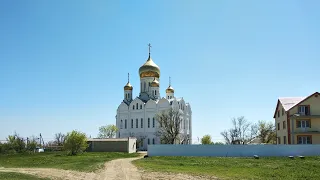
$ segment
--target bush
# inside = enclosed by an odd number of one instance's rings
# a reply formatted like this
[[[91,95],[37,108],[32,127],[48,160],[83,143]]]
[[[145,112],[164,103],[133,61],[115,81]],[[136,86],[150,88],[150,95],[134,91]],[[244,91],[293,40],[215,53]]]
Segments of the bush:
[[[64,144],[64,150],[66,150],[67,151],[69,155],[75,155],[79,153],[82,153],[88,146],[87,142],[87,138],[85,134],[74,130],[70,133],[68,133],[65,139]]]

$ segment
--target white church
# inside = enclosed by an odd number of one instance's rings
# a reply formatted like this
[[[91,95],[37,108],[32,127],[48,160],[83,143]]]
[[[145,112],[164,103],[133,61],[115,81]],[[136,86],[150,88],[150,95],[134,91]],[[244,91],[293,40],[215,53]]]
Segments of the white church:
[[[148,144],[160,144],[160,137],[156,136],[157,129],[159,126],[157,121],[155,118],[156,114],[171,107],[176,110],[179,110],[182,116],[181,131],[180,137],[185,137],[182,141],[176,143],[185,144],[191,144],[192,136],[192,113],[190,104],[185,102],[183,98],[175,98],[175,91],[171,85],[170,79],[168,88],[166,90],[166,96],[161,98],[159,89],[160,87],[160,68],[152,61],[150,54],[150,49],[151,45],[149,43],[149,56],[146,62],[139,68],[140,84],[140,92],[138,97],[133,98],[133,87],[129,81],[129,73],[128,76],[128,81],[124,88],[124,99],[117,109],[116,124],[119,130],[117,133],[117,138],[136,137],[139,143],[138,146],[140,150],[146,150]]]

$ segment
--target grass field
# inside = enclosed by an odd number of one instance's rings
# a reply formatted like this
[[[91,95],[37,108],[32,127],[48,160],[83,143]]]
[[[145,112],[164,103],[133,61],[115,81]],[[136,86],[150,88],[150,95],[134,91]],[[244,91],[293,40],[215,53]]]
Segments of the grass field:
[[[297,179],[320,179],[320,157],[306,157],[306,159],[290,159],[285,157],[263,158],[257,159],[249,158],[205,157],[150,157],[148,158],[141,159],[134,161],[135,165],[148,171],[158,171],[178,173],[184,173],[196,175],[203,175],[214,176],[223,179],[286,179],[290,180]]]
[[[18,173],[8,172],[0,172],[0,179],[3,180],[48,180],[50,179],[40,178],[39,178],[35,176]]]
[[[80,155],[74,156],[68,156],[62,152],[56,152],[54,153],[43,153],[27,154],[5,155],[0,155],[0,167],[8,167],[6,168],[14,167],[18,168],[21,167],[26,167],[31,168],[35,167],[48,168],[54,168],[70,170],[74,170],[88,172],[94,171],[103,167],[104,163],[111,160],[119,158],[124,158],[137,157],[139,154],[117,153],[110,152],[100,153],[92,152],[88,153],[84,153]]]

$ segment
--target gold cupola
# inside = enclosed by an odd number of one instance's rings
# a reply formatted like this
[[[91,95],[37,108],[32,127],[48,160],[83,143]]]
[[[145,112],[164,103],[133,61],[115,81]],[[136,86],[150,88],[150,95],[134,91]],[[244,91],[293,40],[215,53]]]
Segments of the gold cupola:
[[[139,68],[139,72],[140,78],[149,77],[155,77],[159,78],[160,76],[160,70],[159,66],[156,65],[153,61],[150,55],[150,50],[151,46],[152,45],[148,44],[149,48],[149,56],[146,62]]]
[[[169,86],[166,90],[166,93],[174,93],[174,89],[171,85],[171,77],[169,77]]]
[[[129,72],[128,74],[128,81],[126,85],[124,86],[124,90],[133,90],[133,86],[130,84],[129,79]]]
[[[154,79],[151,83],[151,87],[159,87],[159,83],[156,79],[155,77]]]

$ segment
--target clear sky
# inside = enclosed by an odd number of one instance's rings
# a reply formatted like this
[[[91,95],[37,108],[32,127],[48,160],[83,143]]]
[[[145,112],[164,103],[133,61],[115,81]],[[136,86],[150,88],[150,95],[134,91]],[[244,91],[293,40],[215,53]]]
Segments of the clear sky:
[[[320,1],[273,0],[269,1],[190,1],[184,0],[168,1],[70,1],[0,1],[0,140],[15,131],[25,137],[42,133],[44,140],[49,140],[58,132],[66,132],[76,129],[95,137],[100,125],[115,124],[116,109],[123,99],[123,87],[127,81],[127,73],[131,73],[131,83],[134,87],[134,95],[138,96],[139,86],[138,68],[148,59],[148,43],[152,44],[152,59],[161,67],[160,88],[163,97],[168,84],[168,77],[172,76],[172,85],[175,89],[175,95],[183,98],[192,105],[193,117],[193,141],[206,134],[212,135],[214,141],[223,141],[220,132],[230,127],[232,117],[245,116],[249,121],[256,122],[260,120],[273,121],[273,115],[278,97],[291,96],[306,96],[320,90],[319,76],[320,58]]]

